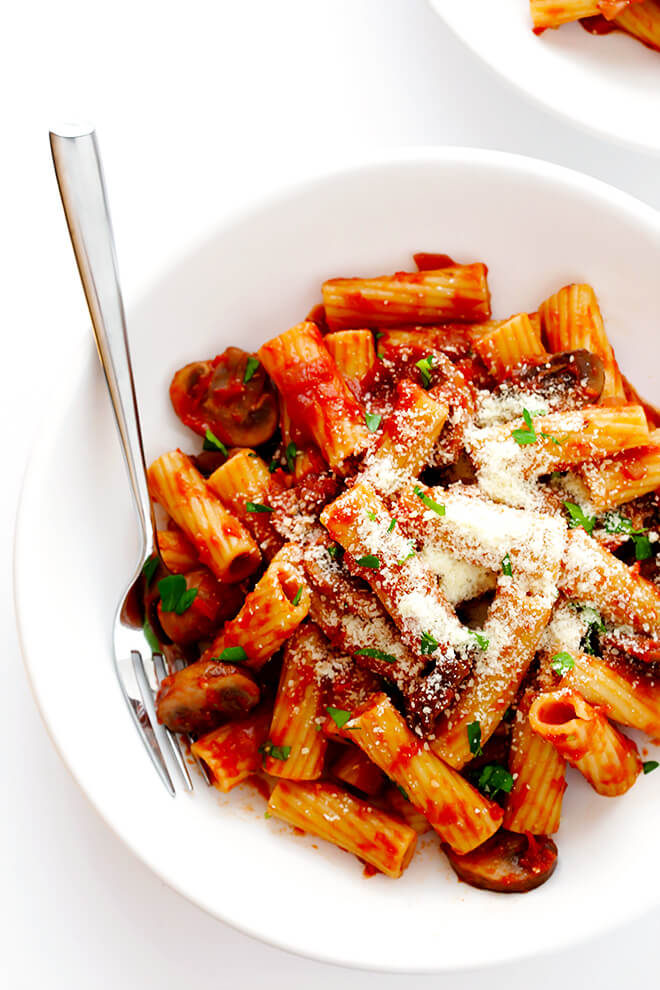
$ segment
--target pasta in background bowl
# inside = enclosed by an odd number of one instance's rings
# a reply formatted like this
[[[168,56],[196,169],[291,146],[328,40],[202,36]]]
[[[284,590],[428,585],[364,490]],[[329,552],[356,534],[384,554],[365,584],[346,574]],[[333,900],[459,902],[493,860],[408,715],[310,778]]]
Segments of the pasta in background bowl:
[[[293,951],[341,964],[396,971],[436,971],[473,966],[552,950],[610,927],[658,903],[654,861],[648,854],[648,826],[660,813],[660,788],[652,774],[615,802],[594,793],[573,770],[562,814],[560,863],[551,882],[535,892],[504,898],[457,883],[433,836],[422,836],[420,852],[399,880],[379,875],[366,880],[356,859],[264,817],[262,798],[245,784],[224,795],[205,789],[171,802],[144,757],[115,682],[109,653],[112,610],[133,560],[132,510],[92,347],[66,384],[66,393],[30,463],[19,516],[16,549],[16,599],[22,643],[36,697],[55,742],[77,780],[111,827],[166,881],[208,911],[247,932]],[[660,224],[653,210],[591,179],[545,164],[500,153],[449,150],[406,154],[345,169],[276,195],[243,217],[227,223],[129,309],[129,326],[149,461],[166,449],[190,449],[190,435],[174,417],[166,391],[173,372],[195,356],[218,353],[234,342],[255,353],[265,340],[295,324],[317,301],[320,285],[329,274],[365,274],[406,268],[412,250],[449,250],[455,258],[487,260],[494,315],[533,311],[560,286],[571,282],[596,285],[607,329],[623,372],[649,401],[658,397],[655,369],[660,358],[654,286],[660,258]],[[76,691],[80,684],[95,704],[81,706]],[[45,602],[37,592],[45,580],[53,591]],[[76,601],[75,620],[66,618],[71,599]],[[548,923],[569,913],[570,924]],[[43,628],[49,628],[48,649],[43,648]]]
[[[621,29],[594,38],[577,23],[566,22],[557,30],[543,28],[569,16],[571,8],[593,13],[596,3],[584,2],[551,3],[547,0],[533,0],[542,36],[535,36],[529,0],[460,0],[429,0],[431,6],[463,42],[481,59],[504,78],[549,109],[565,117],[582,128],[650,152],[660,152],[660,133],[654,123],[660,115],[660,55]],[[650,24],[646,4],[636,3],[621,13],[622,26],[638,29],[637,20],[643,20],[643,33],[650,44],[657,44],[656,0],[652,0],[653,20]],[[607,12],[616,9],[613,3]]]

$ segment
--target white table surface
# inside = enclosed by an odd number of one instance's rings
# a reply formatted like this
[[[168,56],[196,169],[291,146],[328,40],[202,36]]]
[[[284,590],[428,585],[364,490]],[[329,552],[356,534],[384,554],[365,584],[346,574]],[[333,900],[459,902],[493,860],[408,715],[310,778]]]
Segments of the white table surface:
[[[4,464],[1,488],[0,598],[5,634],[3,664],[4,806],[0,821],[0,987],[21,988],[178,988],[188,985],[267,987],[423,988],[442,984],[464,990],[483,987],[484,971],[411,978],[345,971],[293,957],[247,938],[202,913],[151,875],[94,813],[54,751],[33,702],[21,661],[13,620],[11,570],[13,520],[23,469],[35,435],[48,424],[48,401],[69,346],[84,346],[87,322],[50,165],[46,130],[50,122],[84,118],[96,122],[103,151],[126,297],[130,297],[168,258],[231,208],[322,161],[378,146],[457,144],[497,148],[549,159],[588,172],[660,207],[659,161],[592,138],[537,109],[475,60],[420,0],[158,0],[115,0],[111,5],[79,0],[14,3],[3,15],[0,75],[3,109],[0,167],[0,248],[5,276],[0,297],[3,348],[0,398]],[[655,971],[660,910],[629,927],[560,955],[493,969],[488,986],[510,990],[598,984],[603,990],[648,980]],[[649,825],[649,855],[655,855],[657,824]],[[571,923],[568,917],[546,919],[548,926]]]

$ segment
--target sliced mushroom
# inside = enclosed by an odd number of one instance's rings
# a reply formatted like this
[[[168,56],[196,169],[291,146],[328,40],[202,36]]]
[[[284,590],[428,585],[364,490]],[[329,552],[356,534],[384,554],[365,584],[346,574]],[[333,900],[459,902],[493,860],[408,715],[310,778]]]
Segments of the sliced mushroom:
[[[198,661],[168,677],[162,682],[157,699],[157,712],[159,721],[175,732],[205,733],[215,728],[226,718],[238,717],[247,713],[258,703],[260,696],[259,687],[248,673],[234,666],[213,659],[208,661]]]
[[[278,403],[272,384],[261,364],[248,366],[248,362],[257,360],[240,348],[230,347],[211,361],[194,362],[177,371],[170,386],[170,396],[175,411],[183,423],[203,437],[209,428],[224,445],[254,447],[264,443],[271,438],[278,424]]]
[[[562,409],[570,399],[571,406],[596,403],[600,397],[604,383],[604,369],[602,359],[585,349],[553,354],[538,363],[524,365],[513,374],[502,387],[508,389],[514,384],[526,392],[532,391],[547,399],[555,409]]]
[[[244,601],[244,589],[239,585],[221,584],[207,568],[199,568],[184,575],[187,589],[196,589],[196,595],[191,604],[181,615],[173,611],[164,611],[160,601],[157,608],[159,622],[166,635],[174,642],[180,644],[188,644],[211,636],[222,622],[235,616]]]
[[[464,855],[457,855],[448,846],[443,847],[452,867],[460,879],[477,888],[504,893],[515,893],[526,892],[543,884],[552,874],[556,865],[558,853],[556,845],[552,839],[546,836],[523,835],[500,829],[495,835],[474,850]]]

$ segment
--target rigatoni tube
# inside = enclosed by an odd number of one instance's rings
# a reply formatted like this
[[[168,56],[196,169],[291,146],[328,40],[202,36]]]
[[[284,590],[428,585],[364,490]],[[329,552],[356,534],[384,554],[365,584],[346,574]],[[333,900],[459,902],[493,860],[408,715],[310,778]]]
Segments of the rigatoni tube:
[[[273,790],[268,805],[270,814],[298,828],[322,838],[355,855],[394,879],[400,877],[412,858],[417,840],[417,833],[403,822],[368,803],[354,797],[334,784],[322,781],[303,783],[281,780]]]

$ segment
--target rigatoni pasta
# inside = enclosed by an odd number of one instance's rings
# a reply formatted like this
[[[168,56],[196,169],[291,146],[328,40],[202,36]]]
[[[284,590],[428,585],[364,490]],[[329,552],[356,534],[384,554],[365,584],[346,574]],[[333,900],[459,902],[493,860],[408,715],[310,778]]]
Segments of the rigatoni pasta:
[[[627,33],[655,51],[660,50],[660,3],[656,0],[559,0],[529,0],[531,17],[535,33],[540,34],[549,29],[555,29],[571,22],[581,23],[586,30],[595,35],[603,35],[617,29]]]
[[[299,783],[280,781],[272,792],[268,806],[269,813],[294,826],[324,839],[352,853],[387,875],[395,878],[401,876],[413,855],[417,839],[415,830],[396,818],[328,782]]]
[[[181,451],[177,450],[161,456],[149,468],[149,482],[152,495],[183,531],[197,551],[200,561],[208,566],[219,579],[231,582],[241,581],[258,567],[261,556],[257,545],[239,521],[229,513],[209,488],[204,479]]]
[[[549,836],[560,831],[567,763],[578,769],[600,795],[617,796],[660,763],[643,759],[619,725],[660,739],[660,431],[660,419],[622,378],[594,289],[577,281],[544,299],[536,312],[492,319],[486,266],[420,252],[417,273],[325,281],[322,305],[250,354],[235,348],[177,371],[171,390],[176,411],[203,439],[203,450],[163,454],[149,469],[152,496],[159,504],[159,555],[146,562],[143,581],[149,627],[176,659],[158,694],[158,715],[171,730],[192,733],[192,751],[224,793],[257,775],[259,790],[272,788],[267,814],[343,848],[391,878],[399,877],[413,856],[417,836],[433,829],[452,865],[467,882],[501,891],[530,890],[551,876],[558,850]]]

